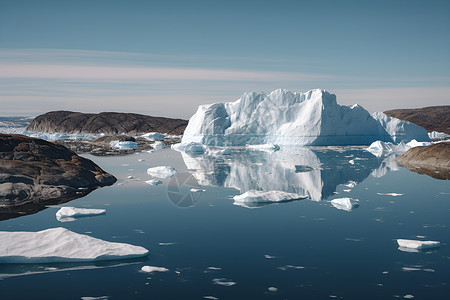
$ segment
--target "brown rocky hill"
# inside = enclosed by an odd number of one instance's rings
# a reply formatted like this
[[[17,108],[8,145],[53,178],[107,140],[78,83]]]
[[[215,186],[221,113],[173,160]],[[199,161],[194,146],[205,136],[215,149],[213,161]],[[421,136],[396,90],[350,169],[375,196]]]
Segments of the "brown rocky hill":
[[[34,132],[45,132],[52,133],[56,132],[63,133],[83,133],[126,134],[141,134],[149,132],[157,132],[178,135],[182,134],[188,122],[187,120],[166,118],[162,117],[156,117],[131,113],[104,112],[97,114],[86,113],[66,111],[53,111],[38,116],[28,125],[27,130]]]
[[[450,105],[445,106],[434,106],[421,108],[409,109],[397,109],[389,110],[384,112],[386,115],[411,122],[416,124],[424,128],[429,132],[435,131],[450,134]]]

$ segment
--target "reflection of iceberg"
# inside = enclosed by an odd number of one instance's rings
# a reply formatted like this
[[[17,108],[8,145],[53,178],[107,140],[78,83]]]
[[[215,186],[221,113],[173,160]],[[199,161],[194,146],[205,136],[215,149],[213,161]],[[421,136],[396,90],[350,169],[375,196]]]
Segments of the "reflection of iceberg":
[[[379,159],[368,152],[359,147],[305,147],[301,148],[287,148],[277,152],[269,153],[258,151],[251,151],[240,148],[233,148],[233,155],[229,157],[206,155],[192,157],[182,151],[182,156],[186,165],[200,185],[211,186],[221,186],[234,188],[243,193],[250,190],[255,190],[268,192],[273,190],[299,194],[308,196],[312,200],[319,201],[334,194],[338,185],[353,181],[357,183],[365,179],[372,171],[380,165]],[[355,164],[348,164],[349,157],[354,159]]]
[[[141,263],[147,260],[146,256],[141,258],[136,258],[117,261],[100,261],[93,263],[94,262],[86,263],[88,262],[80,263],[63,263],[41,264],[0,264],[0,280],[12,277],[49,273],[65,271],[84,270],[89,270],[105,268],[118,267],[135,264]]]

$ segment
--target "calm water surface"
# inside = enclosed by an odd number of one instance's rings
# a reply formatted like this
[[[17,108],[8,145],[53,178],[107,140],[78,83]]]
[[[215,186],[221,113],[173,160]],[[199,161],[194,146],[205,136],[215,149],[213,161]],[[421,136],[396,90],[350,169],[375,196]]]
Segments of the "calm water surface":
[[[0,231],[37,231],[59,226],[105,240],[140,245],[150,250],[148,258],[85,264],[0,265],[0,299],[76,299],[105,296],[110,299],[258,299],[409,299],[450,299],[450,251],[448,245],[450,237],[450,183],[414,173],[398,166],[391,158],[380,159],[358,148],[307,148],[271,153],[233,150],[233,155],[191,156],[167,149],[151,153],[142,153],[117,157],[96,157],[85,155],[119,179],[114,186],[96,190],[85,197],[69,202],[66,206],[107,209],[106,215],[79,219],[72,222],[60,222],[55,219],[56,207],[50,207],[36,214],[0,222]],[[308,195],[308,199],[269,205],[235,205],[232,197],[251,189],[266,191],[277,190]],[[400,252],[396,243],[396,238],[435,240],[441,241],[442,247],[430,252]],[[171,179],[162,179],[163,185],[153,186],[144,182],[153,178],[146,173],[147,168],[162,165],[174,166],[180,173]],[[359,207],[351,211],[337,210],[329,201],[342,197],[359,198]],[[165,267],[170,271],[162,273],[144,273],[139,270],[145,265]],[[191,193],[189,188],[198,186],[203,192]]]

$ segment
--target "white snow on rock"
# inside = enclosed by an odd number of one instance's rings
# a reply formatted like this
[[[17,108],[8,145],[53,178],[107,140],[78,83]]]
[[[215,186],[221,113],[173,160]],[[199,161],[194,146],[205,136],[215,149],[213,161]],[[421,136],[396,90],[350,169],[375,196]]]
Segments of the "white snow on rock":
[[[157,141],[154,143],[150,145],[156,150],[160,150],[164,148],[165,148],[165,146],[164,142],[158,141]]]
[[[110,147],[115,150],[133,150],[137,148],[138,146],[136,142],[128,141],[111,141],[110,143]]]
[[[354,209],[355,208],[359,207],[359,200],[350,198],[339,198],[331,200],[331,204],[336,208],[341,210],[350,211]]]
[[[429,141],[426,130],[412,123],[389,117],[381,113],[369,114],[365,109],[358,105],[349,106],[337,105],[336,96],[325,91],[317,89],[302,93],[292,93],[286,90],[278,89],[267,95],[263,93],[245,93],[236,102],[220,103],[199,106],[198,110],[190,119],[182,139],[183,145],[191,142],[209,145],[222,146],[237,146],[265,144],[287,145],[368,145],[377,140],[392,142],[415,139]]]
[[[157,166],[159,167],[148,168],[147,170],[147,174],[154,177],[161,178],[170,178],[179,172],[175,168],[168,166]]]
[[[156,132],[151,132],[147,133],[140,136],[148,140],[153,141],[163,141],[165,139],[166,135],[167,134],[164,134]]]
[[[276,202],[280,202],[293,200],[302,199],[306,198],[306,196],[294,193],[289,193],[281,191],[269,191],[267,192],[255,190],[250,190],[240,195],[237,195],[233,197],[236,205],[239,205],[239,203],[253,203]]]
[[[423,249],[433,248],[440,247],[441,243],[437,241],[427,241],[413,240],[401,239],[397,239],[397,244],[398,242],[399,247],[414,249],[420,250]]]
[[[123,243],[108,242],[103,240],[80,234],[70,231],[64,228],[58,227],[36,232],[10,232],[0,231],[0,263],[39,263],[62,262],[77,262],[106,260],[125,259],[145,256],[148,254],[148,250],[142,247]]]
[[[145,181],[145,183],[155,186],[156,186],[163,183],[162,181],[154,179],[149,180]]]
[[[56,219],[61,222],[73,221],[80,217],[94,216],[98,215],[102,215],[106,213],[106,209],[88,209],[84,208],[66,207],[61,207],[56,213]]]
[[[150,273],[155,272],[166,272],[170,270],[168,269],[163,267],[149,266],[143,266],[141,269],[142,272]]]

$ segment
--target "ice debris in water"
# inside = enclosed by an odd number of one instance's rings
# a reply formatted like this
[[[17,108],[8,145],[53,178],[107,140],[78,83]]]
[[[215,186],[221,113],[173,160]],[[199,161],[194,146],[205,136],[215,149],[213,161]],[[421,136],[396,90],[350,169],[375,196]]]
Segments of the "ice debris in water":
[[[88,209],[84,208],[66,207],[61,207],[56,213],[56,217],[58,221],[63,222],[70,221],[74,221],[76,218],[83,217],[101,215],[105,214],[107,210],[103,209]]]
[[[110,144],[111,148],[117,150],[133,150],[137,148],[138,146],[136,142],[128,141],[111,141]]]
[[[140,136],[148,140],[153,141],[160,141],[164,140],[167,134],[164,134],[156,132],[151,132],[147,133]]]
[[[158,141],[157,141],[154,143],[150,145],[156,150],[160,150],[164,148],[165,148],[165,146],[164,142]]]
[[[293,200],[302,199],[306,198],[306,196],[294,193],[289,193],[281,191],[269,191],[267,192],[255,190],[250,190],[242,194],[234,196],[233,199],[237,202],[255,202],[259,203],[268,202],[280,202]]]
[[[274,287],[269,287],[268,290],[272,292],[274,292],[278,291],[278,288]]]
[[[150,185],[156,186],[163,183],[162,181],[156,179],[153,179],[145,181],[145,183],[149,184]]]
[[[168,269],[163,267],[149,266],[143,266],[141,269],[142,272],[150,273],[155,272],[166,272],[170,270]]]
[[[247,149],[260,151],[271,152],[272,152],[280,150],[280,146],[279,145],[268,143],[270,144],[264,144],[246,145],[246,147]]]
[[[0,263],[39,263],[62,262],[78,262],[123,259],[146,256],[148,254],[148,250],[142,247],[123,243],[108,242],[103,240],[80,234],[70,231],[64,228],[58,227],[36,232],[10,232],[0,231]]]
[[[379,157],[390,155],[390,154],[395,153],[401,154],[405,152],[410,149],[410,146],[406,145],[403,141],[398,144],[394,144],[390,142],[388,142],[378,141],[380,140],[373,142],[366,150],[374,155],[374,156]]]
[[[179,172],[175,168],[168,166],[157,166],[159,167],[155,167],[149,168],[147,170],[147,174],[154,177],[161,178],[170,178]]]
[[[397,193],[377,193],[377,195],[382,195],[391,196],[395,197],[404,195],[405,194]]]
[[[419,250],[424,249],[435,248],[440,247],[441,243],[438,241],[425,241],[415,240],[401,239],[397,239],[397,244],[398,242],[399,247]]]
[[[339,198],[331,200],[331,204],[336,208],[341,210],[350,211],[354,209],[355,208],[359,207],[359,200],[350,198]]]
[[[236,284],[236,282],[234,282],[228,279],[222,278],[215,278],[217,279],[213,279],[213,283],[218,285],[227,286],[227,287],[232,286]]]

